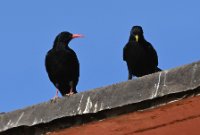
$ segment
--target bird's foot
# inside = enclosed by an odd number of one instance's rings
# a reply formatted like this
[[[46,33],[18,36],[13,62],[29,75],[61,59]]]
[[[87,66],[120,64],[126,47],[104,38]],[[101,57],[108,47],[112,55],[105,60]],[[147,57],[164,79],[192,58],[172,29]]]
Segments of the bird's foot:
[[[67,94],[66,95],[66,96],[70,96],[74,94],[75,93],[71,91]]]
[[[52,102],[56,102],[56,100],[60,98],[58,97],[60,96],[56,95],[52,98],[51,99],[50,101]]]
[[[53,101],[54,101],[59,98],[58,93],[58,89],[56,89],[56,95],[50,100]]]
[[[60,96],[56,95],[51,99],[54,100],[55,100],[59,98],[59,97]]]

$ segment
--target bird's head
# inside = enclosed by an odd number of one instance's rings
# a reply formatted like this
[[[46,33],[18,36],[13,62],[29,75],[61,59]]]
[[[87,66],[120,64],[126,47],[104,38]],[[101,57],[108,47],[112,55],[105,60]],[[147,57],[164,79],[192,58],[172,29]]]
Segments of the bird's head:
[[[69,32],[62,32],[56,36],[54,43],[54,47],[61,44],[65,45],[69,45],[68,44],[72,39],[77,38],[83,37],[83,35],[79,34],[72,34]]]
[[[134,41],[138,42],[142,39],[144,38],[143,35],[143,30],[141,26],[133,26],[130,33],[130,38],[133,39],[134,39]]]

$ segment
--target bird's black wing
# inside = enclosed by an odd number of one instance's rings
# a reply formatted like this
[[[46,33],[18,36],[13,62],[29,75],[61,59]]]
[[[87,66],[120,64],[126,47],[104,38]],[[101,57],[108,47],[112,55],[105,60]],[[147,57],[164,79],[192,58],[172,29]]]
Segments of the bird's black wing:
[[[126,61],[127,61],[127,53],[129,52],[127,52],[129,49],[130,43],[128,42],[123,49],[123,60]]]
[[[71,48],[70,50],[70,54],[71,60],[70,69],[71,67],[70,72],[71,70],[73,74],[72,75],[73,79],[75,79],[75,80],[79,78],[80,74],[79,67],[80,69],[80,65],[76,54]]]
[[[156,51],[152,45],[148,42],[146,42],[146,44],[148,47],[148,55],[151,60],[150,59],[152,66],[153,64],[156,68],[158,65],[158,57]]]
[[[48,51],[47,55],[46,53],[45,64],[46,70],[48,74],[50,81],[54,83],[55,86],[56,84],[56,78],[54,76],[54,69],[55,71],[54,66],[55,63],[51,61],[54,61],[55,58],[53,56],[53,50],[49,50],[51,51]]]
[[[74,51],[70,49],[66,50],[61,50],[57,51],[55,50],[51,50],[47,53],[45,61],[46,70],[51,81],[52,82],[53,82],[55,86],[56,84],[57,83],[69,81],[73,81],[78,82],[79,74],[79,62],[77,57]]]

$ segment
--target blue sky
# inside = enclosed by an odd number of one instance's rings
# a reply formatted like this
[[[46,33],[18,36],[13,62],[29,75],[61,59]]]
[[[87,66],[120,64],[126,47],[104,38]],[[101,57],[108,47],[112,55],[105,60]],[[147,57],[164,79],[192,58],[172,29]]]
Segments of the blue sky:
[[[86,38],[76,39],[71,41],[70,45],[76,52],[80,61],[81,71],[80,81],[77,88],[79,92],[120,82],[127,80],[127,68],[125,63],[122,59],[122,50],[128,39],[131,27],[135,25],[142,25],[146,40],[152,43],[158,54],[159,58],[159,67],[163,69],[169,69],[196,61],[200,59],[199,51],[200,49],[200,1],[196,0],[172,0],[164,1],[158,0],[150,1],[142,0],[138,1],[132,0],[121,1],[113,0],[107,0],[95,1],[91,0],[81,1],[73,1],[61,0],[57,1],[39,0],[29,1],[21,0],[15,1],[8,0],[0,2],[0,60],[1,64],[0,69],[0,112],[7,112],[42,102],[47,101],[55,95],[55,88],[49,80],[44,65],[44,61],[46,53],[52,46],[55,36],[62,31],[68,31],[72,33],[77,33],[84,34]]]

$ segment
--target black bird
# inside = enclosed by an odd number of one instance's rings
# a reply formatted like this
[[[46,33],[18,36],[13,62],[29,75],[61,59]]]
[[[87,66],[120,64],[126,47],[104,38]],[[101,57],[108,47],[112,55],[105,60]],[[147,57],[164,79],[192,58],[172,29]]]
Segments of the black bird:
[[[57,89],[55,98],[59,97],[58,96],[58,90],[59,90],[62,96],[69,95],[73,95],[71,94],[77,93],[76,88],[77,85],[79,80],[79,62],[76,54],[68,45],[69,42],[74,38],[84,37],[80,34],[72,34],[68,32],[60,32],[62,33],[58,34],[54,41],[53,48],[50,50],[48,52],[46,56],[45,62],[46,70],[48,74],[50,80],[54,85]]]
[[[128,72],[128,78],[129,80],[132,79],[132,76],[140,77],[146,75],[156,72],[161,71],[161,69],[157,67],[158,65],[158,57],[156,52],[152,45],[147,41],[145,39],[143,34],[143,30],[141,26],[133,26],[131,30],[129,40],[127,44],[125,46],[123,50],[123,60],[127,62]]]

